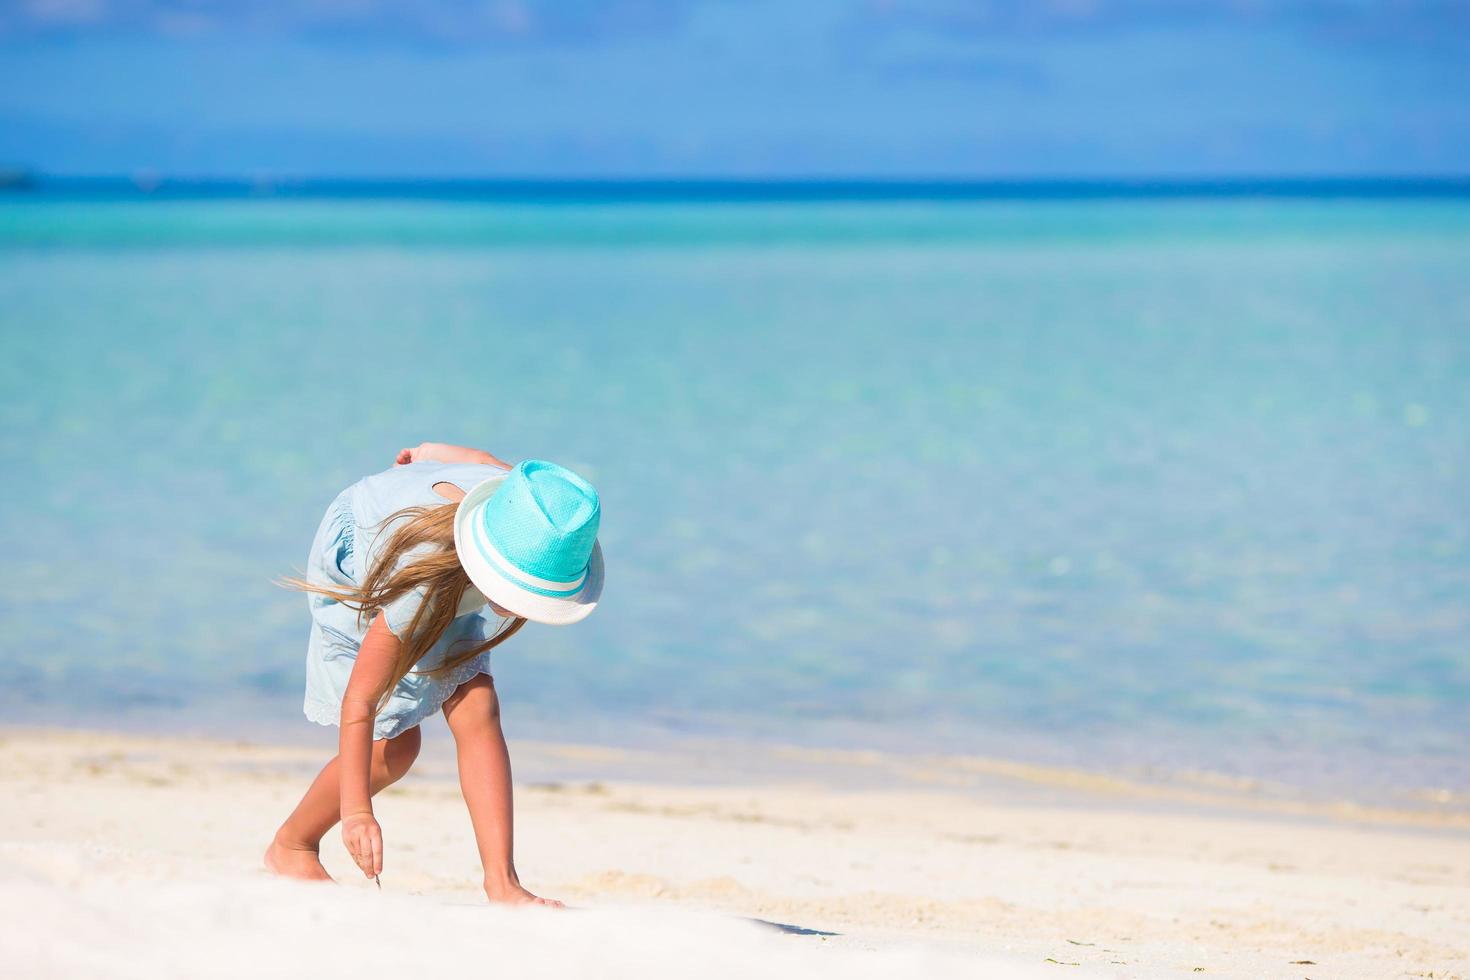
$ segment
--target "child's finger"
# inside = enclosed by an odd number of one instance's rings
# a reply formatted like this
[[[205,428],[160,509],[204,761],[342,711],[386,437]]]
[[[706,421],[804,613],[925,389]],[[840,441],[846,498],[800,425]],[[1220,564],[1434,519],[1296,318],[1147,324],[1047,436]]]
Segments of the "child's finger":
[[[370,848],[361,833],[355,834],[349,849],[354,862],[368,877],[372,877]]]
[[[372,867],[372,875],[381,875],[383,863],[383,846],[381,833],[375,830],[370,832]]]

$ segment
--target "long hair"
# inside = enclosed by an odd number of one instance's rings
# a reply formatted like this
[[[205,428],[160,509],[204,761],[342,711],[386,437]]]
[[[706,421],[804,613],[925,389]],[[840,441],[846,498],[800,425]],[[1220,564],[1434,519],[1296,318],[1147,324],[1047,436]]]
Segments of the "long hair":
[[[292,577],[280,580],[283,586],[326,596],[358,611],[360,625],[369,625],[385,605],[420,587],[426,595],[405,631],[391,680],[379,696],[378,709],[383,707],[394,688],[442,636],[455,618],[456,610],[470,582],[457,557],[454,545],[455,502],[440,505],[404,508],[383,520],[379,534],[388,534],[390,526],[397,524],[358,586],[323,585]],[[526,623],[525,618],[514,618],[483,643],[451,654],[438,666],[423,672],[432,677],[445,675],[510,638]]]

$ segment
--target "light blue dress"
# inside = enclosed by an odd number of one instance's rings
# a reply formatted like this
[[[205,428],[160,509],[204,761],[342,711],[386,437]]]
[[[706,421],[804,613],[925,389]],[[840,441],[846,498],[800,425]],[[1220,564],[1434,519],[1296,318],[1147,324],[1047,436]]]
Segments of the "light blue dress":
[[[441,505],[447,501],[433,490],[434,484],[447,481],[466,491],[487,478],[506,472],[493,465],[417,462],[368,476],[344,490],[329,506],[315,536],[308,559],[306,577],[313,583],[357,586],[392,532],[379,535],[381,521],[404,507]],[[312,623],[306,661],[307,669],[304,711],[309,720],[325,725],[339,725],[343,694],[368,624],[359,623],[357,610],[325,596],[307,593]],[[490,655],[488,651],[443,677],[434,678],[422,673],[409,673],[395,688],[374,722],[374,739],[394,738],[436,712],[459,685],[481,673],[490,674]],[[413,668],[421,672],[443,663],[448,655],[488,640],[506,621],[487,606],[484,598],[472,585],[467,591],[448,630]],[[383,607],[388,628],[402,638],[424,596],[418,589]]]

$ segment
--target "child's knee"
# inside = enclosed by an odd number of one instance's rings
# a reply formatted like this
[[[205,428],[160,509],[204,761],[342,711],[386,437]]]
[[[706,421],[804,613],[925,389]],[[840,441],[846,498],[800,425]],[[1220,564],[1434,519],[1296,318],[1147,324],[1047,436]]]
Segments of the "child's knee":
[[[480,674],[459,687],[444,707],[445,718],[455,738],[472,737],[500,724],[500,708],[493,681],[488,675]]]
[[[420,729],[416,726],[392,738],[382,741],[382,753],[375,753],[374,762],[379,763],[381,779],[389,783],[396,781],[408,772],[420,752],[422,739]]]

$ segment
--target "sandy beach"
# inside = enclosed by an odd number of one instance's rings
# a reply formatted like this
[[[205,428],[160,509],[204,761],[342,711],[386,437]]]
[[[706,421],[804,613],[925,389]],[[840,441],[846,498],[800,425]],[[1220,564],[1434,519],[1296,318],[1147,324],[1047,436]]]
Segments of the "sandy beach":
[[[387,849],[381,894],[351,868],[334,834],[322,854],[341,888],[272,880],[258,865],[264,843],[322,756],[321,748],[59,730],[7,729],[0,761],[0,903],[10,928],[0,931],[0,959],[12,977],[302,976],[389,963],[490,975],[508,966],[540,976],[619,976],[764,975],[1218,977],[1461,977],[1470,974],[1470,820],[1459,810],[1388,811],[1267,799],[1216,785],[1153,787],[1079,773],[976,759],[908,759],[869,753],[768,748],[738,767],[707,746],[658,753],[545,743],[516,743],[518,864],[529,887],[577,907],[569,913],[484,907],[468,824],[442,743],[428,750],[422,766],[378,801]]]

